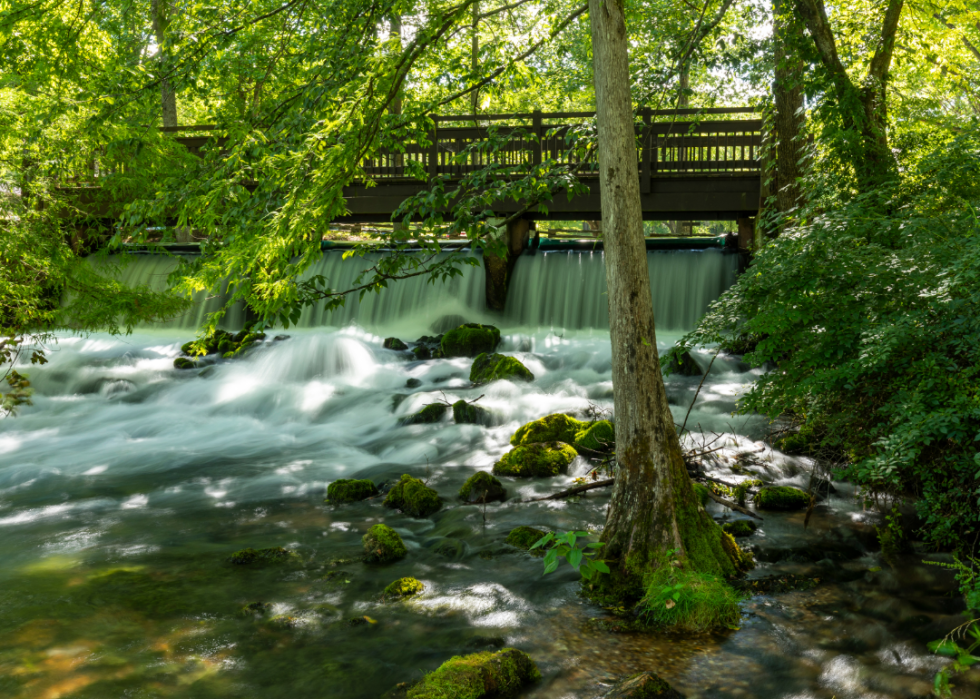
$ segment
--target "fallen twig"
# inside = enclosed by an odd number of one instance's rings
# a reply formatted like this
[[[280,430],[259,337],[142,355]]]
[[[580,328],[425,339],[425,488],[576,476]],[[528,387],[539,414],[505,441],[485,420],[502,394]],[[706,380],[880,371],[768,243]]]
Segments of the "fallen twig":
[[[720,497],[708,489],[707,492],[709,497],[716,502],[730,509],[762,521],[763,518],[750,510],[735,503]]]
[[[531,502],[552,500],[556,500],[575,495],[579,493],[594,489],[613,485],[615,479],[608,479],[574,487],[548,496],[527,499],[520,502]]]

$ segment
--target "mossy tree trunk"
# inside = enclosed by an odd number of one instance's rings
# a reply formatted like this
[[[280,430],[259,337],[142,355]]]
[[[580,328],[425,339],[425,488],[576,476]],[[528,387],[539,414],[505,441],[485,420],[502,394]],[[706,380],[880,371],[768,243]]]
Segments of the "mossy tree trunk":
[[[667,399],[656,348],[654,319],[641,212],[636,145],[631,99],[623,0],[589,0],[594,62],[594,75],[598,121],[598,151],[611,340],[618,470],[602,538],[606,545],[603,553],[613,571],[592,594],[599,599],[612,595],[622,600],[641,596],[643,577],[666,561],[668,549],[678,551],[683,564],[703,572],[727,575],[736,571],[722,545],[719,527],[700,508],[686,469]]]
[[[792,11],[791,3],[786,0],[773,0],[774,79],[773,83],[774,113],[774,133],[776,141],[776,205],[779,212],[785,214],[803,204],[803,193],[799,182],[802,172],[800,162],[804,154],[803,134],[803,96],[802,92],[803,64],[799,57],[799,51],[805,38],[802,31],[802,23]]]
[[[178,127],[176,99],[174,87],[169,75],[170,67],[168,59],[169,48],[166,41],[167,30],[169,22],[167,12],[163,5],[166,0],[151,0],[151,20],[159,54],[159,68],[161,72],[160,82],[161,94],[162,122],[164,127]]]

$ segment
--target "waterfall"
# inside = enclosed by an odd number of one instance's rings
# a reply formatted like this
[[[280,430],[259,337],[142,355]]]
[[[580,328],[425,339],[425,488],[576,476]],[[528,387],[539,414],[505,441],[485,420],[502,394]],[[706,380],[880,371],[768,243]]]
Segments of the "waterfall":
[[[507,328],[608,329],[605,271],[602,250],[590,252],[560,251],[523,255],[517,262],[511,282],[506,309],[502,315],[486,311],[484,266],[461,265],[461,275],[446,281],[430,281],[424,276],[394,282],[379,294],[350,295],[343,306],[329,311],[322,302],[303,309],[298,326],[306,328],[356,324],[393,335],[403,330],[407,335],[442,331],[465,320],[492,322]],[[738,257],[716,249],[700,250],[651,251],[647,253],[657,328],[665,330],[690,330],[712,302],[735,281]],[[327,251],[303,276],[322,275],[335,290],[355,287],[360,273],[378,263],[381,253],[345,259],[340,251]],[[116,277],[129,285],[145,285],[158,290],[166,287],[166,279],[177,263],[173,258],[141,254],[128,264],[114,265]],[[197,329],[207,314],[220,308],[226,297],[223,293],[210,297],[199,294],[193,307],[181,317],[157,326],[190,330]],[[239,327],[245,315],[239,303],[227,316],[224,326]],[[107,270],[112,260],[97,262]]]

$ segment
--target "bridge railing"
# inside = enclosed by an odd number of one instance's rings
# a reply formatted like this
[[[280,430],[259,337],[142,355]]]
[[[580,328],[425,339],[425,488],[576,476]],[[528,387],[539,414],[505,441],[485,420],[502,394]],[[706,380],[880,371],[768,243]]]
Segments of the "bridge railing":
[[[434,116],[435,128],[427,135],[428,144],[404,143],[404,150],[380,150],[364,163],[365,174],[375,180],[395,180],[409,178],[412,171],[423,170],[430,179],[443,175],[458,177],[492,164],[509,165],[533,165],[549,159],[562,164],[578,165],[580,176],[594,175],[598,170],[594,151],[590,153],[587,162],[581,163],[566,139],[576,124],[594,117],[595,112],[534,112],[525,114]],[[730,118],[736,116],[755,115],[752,108],[719,109],[645,110],[638,112],[642,121],[636,124],[638,160],[637,166],[646,192],[651,178],[728,174],[759,174],[763,120],[756,118]],[[490,152],[472,146],[489,139],[492,131],[507,143]],[[463,121],[474,125],[452,126]]]

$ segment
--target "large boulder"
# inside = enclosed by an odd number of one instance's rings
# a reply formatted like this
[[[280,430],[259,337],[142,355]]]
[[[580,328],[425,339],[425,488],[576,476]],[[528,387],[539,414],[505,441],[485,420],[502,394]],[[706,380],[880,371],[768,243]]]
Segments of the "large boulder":
[[[490,426],[494,424],[496,420],[496,416],[494,412],[472,403],[463,400],[459,400],[452,405],[454,421],[458,424],[474,424],[486,426]]]
[[[442,336],[441,345],[442,354],[446,357],[475,357],[481,354],[494,352],[500,341],[500,331],[495,326],[467,323],[447,332]]]
[[[573,444],[576,449],[587,454],[601,454],[611,452],[615,446],[615,432],[613,424],[607,420],[601,420],[591,423],[585,423],[585,427],[576,432]]]
[[[405,473],[400,479],[389,491],[384,501],[386,507],[398,509],[404,513],[417,518],[427,517],[442,508],[442,502],[435,490],[425,485],[422,481]]]
[[[610,691],[603,695],[603,699],[684,699],[684,696],[675,690],[665,681],[654,673],[644,672],[629,677],[616,684]]]
[[[498,475],[529,478],[530,477],[550,477],[555,476],[565,470],[578,454],[570,445],[559,442],[550,442],[524,445],[516,447],[504,455],[494,464],[493,473]]]
[[[499,480],[487,472],[481,471],[468,478],[459,491],[459,498],[469,503],[480,503],[506,500],[506,491]]]
[[[535,420],[524,425],[515,432],[510,441],[513,446],[517,446],[543,442],[564,442],[570,444],[575,443],[576,435],[587,425],[566,414],[553,414]]]
[[[541,675],[533,660],[527,654],[512,648],[505,648],[496,652],[483,652],[470,655],[453,657],[407,690],[407,699],[485,699],[516,696],[524,687],[540,679]]]
[[[426,405],[420,410],[413,414],[404,418],[400,421],[402,425],[429,424],[440,422],[451,407],[444,403],[434,403]]]
[[[399,534],[386,525],[378,523],[372,526],[366,534],[362,537],[362,541],[366,555],[366,560],[370,562],[385,563],[400,559],[407,555],[407,550]]]
[[[514,357],[493,353],[482,353],[475,359],[471,368],[470,379],[473,383],[484,384],[499,380],[521,381],[530,382],[534,380],[534,375],[524,364]]]
[[[335,504],[355,502],[363,500],[378,494],[378,489],[371,480],[365,479],[339,479],[328,485],[327,492],[326,502]]]
[[[761,489],[754,497],[753,501],[757,509],[790,511],[808,508],[810,501],[810,495],[800,489],[789,486],[769,486]]]

